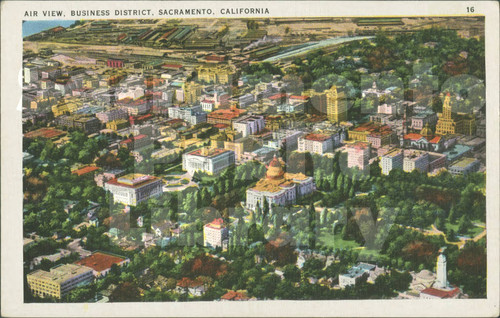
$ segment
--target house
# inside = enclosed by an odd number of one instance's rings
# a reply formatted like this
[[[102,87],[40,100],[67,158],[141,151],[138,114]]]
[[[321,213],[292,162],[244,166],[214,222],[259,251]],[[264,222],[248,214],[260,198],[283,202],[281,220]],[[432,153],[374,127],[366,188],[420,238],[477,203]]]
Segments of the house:
[[[156,223],[151,225],[151,229],[152,229],[155,236],[160,237],[164,237],[164,236],[168,237],[172,236],[171,230],[178,227],[177,224],[174,223],[169,220],[164,220],[166,221]]]
[[[187,277],[183,277],[182,279],[177,282],[177,286],[175,290],[178,293],[189,293],[190,295],[198,297],[203,295],[205,293],[206,289],[203,283],[199,278],[195,279],[194,280]]]
[[[237,291],[229,290],[227,293],[222,296],[221,297],[221,301],[246,301],[250,299],[247,295],[247,294],[245,290],[239,290]]]

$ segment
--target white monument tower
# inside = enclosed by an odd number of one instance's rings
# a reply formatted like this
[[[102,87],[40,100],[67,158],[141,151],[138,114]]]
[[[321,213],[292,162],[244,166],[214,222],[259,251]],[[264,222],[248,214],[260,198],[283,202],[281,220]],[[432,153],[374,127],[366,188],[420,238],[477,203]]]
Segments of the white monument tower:
[[[435,285],[432,287],[439,288],[447,288],[447,280],[446,261],[446,257],[442,254],[441,253],[438,257],[437,262],[437,270],[436,268],[437,275],[437,279]]]

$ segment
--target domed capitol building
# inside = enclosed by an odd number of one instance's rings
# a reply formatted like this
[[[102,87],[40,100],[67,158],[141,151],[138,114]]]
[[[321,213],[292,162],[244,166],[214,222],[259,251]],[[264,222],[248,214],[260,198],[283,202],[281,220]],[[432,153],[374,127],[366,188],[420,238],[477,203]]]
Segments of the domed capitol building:
[[[302,173],[288,173],[283,171],[284,162],[275,156],[270,162],[267,167],[267,172],[265,177],[258,181],[256,185],[246,191],[246,206],[248,209],[255,210],[259,204],[261,208],[265,198],[271,207],[272,204],[283,206],[295,203],[298,196],[299,197],[305,196],[315,191],[315,185],[312,177],[309,177]]]

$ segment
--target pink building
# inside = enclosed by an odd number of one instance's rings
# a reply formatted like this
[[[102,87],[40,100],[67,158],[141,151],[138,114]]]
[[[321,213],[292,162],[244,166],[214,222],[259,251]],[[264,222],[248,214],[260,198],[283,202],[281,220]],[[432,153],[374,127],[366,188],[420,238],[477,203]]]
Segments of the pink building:
[[[370,151],[370,143],[364,142],[354,142],[356,143],[346,145],[347,150],[348,154],[348,165],[347,163],[348,168],[357,167],[361,170],[363,170],[369,165]]]
[[[224,224],[223,218],[217,218],[212,221],[204,226],[204,246],[212,247],[214,248],[219,247],[223,247],[223,244],[226,243],[229,238],[229,233],[228,229]]]

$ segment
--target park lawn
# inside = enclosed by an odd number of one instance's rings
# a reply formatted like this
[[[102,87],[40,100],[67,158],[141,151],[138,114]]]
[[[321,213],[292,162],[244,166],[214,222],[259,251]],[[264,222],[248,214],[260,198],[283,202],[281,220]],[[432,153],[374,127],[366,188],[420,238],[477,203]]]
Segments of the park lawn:
[[[343,240],[340,233],[334,235],[330,232],[322,231],[319,237],[320,242],[324,245],[328,247],[343,249],[346,248],[356,248],[361,246],[357,243],[358,242],[352,241]]]
[[[373,259],[378,259],[376,258],[380,257],[380,252],[376,250],[368,249],[364,248],[360,250],[360,257],[364,256],[368,256]]]
[[[213,181],[218,179],[218,176],[203,175],[201,178],[202,183],[204,184],[209,183]]]

